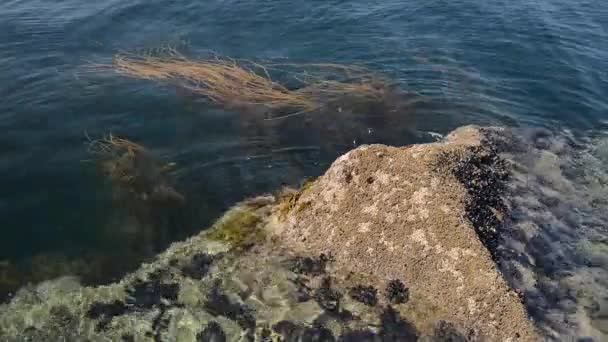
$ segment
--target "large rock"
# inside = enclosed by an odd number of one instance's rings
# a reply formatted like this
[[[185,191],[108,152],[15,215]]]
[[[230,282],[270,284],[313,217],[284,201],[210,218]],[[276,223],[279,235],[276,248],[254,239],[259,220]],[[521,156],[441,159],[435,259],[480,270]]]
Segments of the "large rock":
[[[530,341],[540,339],[517,296],[508,288],[494,264],[501,207],[500,194],[506,174],[505,167],[482,130],[470,127],[457,130],[445,142],[399,148],[377,145],[361,147],[339,158],[323,177],[296,190],[243,202],[231,209],[209,229],[186,241],[178,243],[117,283],[96,287],[81,287],[76,279],[69,277],[25,287],[8,303],[0,306],[0,340],[5,341],[252,341],[466,341],[479,340]]]
[[[333,255],[338,274],[347,281],[354,273],[365,277],[375,288],[385,288],[389,280],[400,279],[409,287],[411,300],[399,308],[421,331],[427,331],[439,321],[447,320],[472,330],[489,340],[537,340],[538,336],[517,294],[510,290],[497,269],[493,259],[502,209],[500,191],[506,176],[505,166],[482,131],[471,126],[454,131],[444,142],[398,148],[381,145],[361,146],[337,159],[325,174],[298,194],[288,213],[280,215],[274,231],[287,246],[304,253],[324,253]]]
[[[65,277],[22,288],[9,303],[0,306],[0,341],[16,342],[27,341],[201,341],[360,341],[359,337],[365,336],[373,341],[416,341],[420,334],[398,311],[376,305],[366,305],[347,295],[347,289],[331,276],[328,257],[323,256],[309,257],[296,255],[270,241],[265,241],[265,229],[272,218],[271,211],[277,203],[275,197],[262,197],[238,205],[231,209],[208,230],[186,241],[177,243],[148,263],[116,283],[97,287],[82,287],[74,277]],[[443,322],[436,333],[463,336],[458,328]],[[371,291],[362,291],[362,295],[370,299]]]

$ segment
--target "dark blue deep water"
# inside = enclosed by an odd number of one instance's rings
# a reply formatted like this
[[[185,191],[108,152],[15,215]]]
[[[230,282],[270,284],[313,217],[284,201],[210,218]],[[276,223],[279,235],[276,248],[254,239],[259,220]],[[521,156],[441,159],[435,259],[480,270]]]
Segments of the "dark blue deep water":
[[[90,281],[107,281],[175,240],[194,234],[218,217],[227,207],[248,196],[278,189],[283,184],[297,185],[303,178],[320,175],[336,156],[360,144],[377,142],[400,145],[434,140],[431,132],[443,134],[463,124],[541,127],[582,132],[605,129],[608,118],[608,2],[600,0],[463,0],[399,1],[189,0],[2,0],[0,10],[0,262],[16,264],[22,273],[14,284],[79,269],[97,268]],[[213,53],[242,59],[307,63],[338,63],[362,65],[395,81],[400,88],[411,94],[416,101],[365,110],[349,118],[298,117],[277,122],[256,121],[239,112],[225,112],[175,88],[126,78],[109,72],[91,71],[90,64],[108,63],[117,52],[156,48],[171,45],[189,56]],[[129,205],[116,200],[87,151],[87,136],[96,138],[111,132],[147,146],[160,160],[177,163],[168,180],[187,200],[186,208],[157,208],[151,221],[162,222],[161,227],[148,227],[125,209]]]

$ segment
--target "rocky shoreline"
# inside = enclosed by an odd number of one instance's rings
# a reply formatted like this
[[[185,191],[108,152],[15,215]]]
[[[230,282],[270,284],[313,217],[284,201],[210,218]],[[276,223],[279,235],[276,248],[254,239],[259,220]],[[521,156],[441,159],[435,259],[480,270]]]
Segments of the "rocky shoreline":
[[[117,283],[96,287],[83,287],[71,276],[22,288],[9,303],[0,306],[0,340],[15,341],[414,341],[538,341],[541,335],[528,317],[519,295],[509,288],[496,265],[500,232],[508,208],[502,201],[509,174],[508,164],[498,155],[502,144],[497,130],[463,126],[441,142],[397,148],[380,145],[362,146],[337,159],[324,175],[298,189],[248,200],[231,209],[209,229],[183,242],[179,242]]]

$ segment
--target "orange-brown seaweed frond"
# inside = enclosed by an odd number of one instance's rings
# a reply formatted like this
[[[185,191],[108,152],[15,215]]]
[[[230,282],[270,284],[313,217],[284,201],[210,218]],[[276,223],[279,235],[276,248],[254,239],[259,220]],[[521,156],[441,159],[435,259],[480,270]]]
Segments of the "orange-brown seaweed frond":
[[[226,108],[248,108],[261,106],[270,109],[271,113],[300,113],[311,112],[339,99],[352,96],[371,100],[381,100],[389,86],[385,80],[362,67],[329,63],[307,64],[270,63],[266,65],[256,62],[215,56],[207,59],[193,60],[187,58],[172,49],[167,49],[160,57],[149,54],[131,54],[125,53],[116,55],[111,66],[107,66],[119,74],[135,78],[170,83],[191,91],[204,97],[213,103]],[[282,83],[274,79],[271,75],[279,75]],[[298,84],[295,88],[283,84]]]
[[[93,140],[89,139],[89,143],[88,150],[90,153],[99,157],[116,157],[124,154],[133,157],[138,153],[147,150],[142,146],[127,139],[123,138],[117,137],[110,133],[106,136],[102,138]]]
[[[212,102],[222,106],[255,105],[262,105],[272,109],[288,107],[300,110],[312,110],[315,106],[314,101],[305,94],[290,91],[280,84],[272,80],[267,70],[259,64],[242,65],[231,59],[222,59],[216,58],[198,61],[192,61],[180,56],[160,57],[125,55],[119,55],[114,58],[113,66],[115,71],[126,76],[143,79],[170,82],[207,98]]]
[[[150,166],[146,163],[141,163],[142,158],[148,158],[149,154],[144,147],[127,139],[118,137],[110,133],[102,138],[93,140],[89,139],[88,151],[96,157],[102,171],[112,182],[126,189],[132,190],[140,177],[142,165]]]

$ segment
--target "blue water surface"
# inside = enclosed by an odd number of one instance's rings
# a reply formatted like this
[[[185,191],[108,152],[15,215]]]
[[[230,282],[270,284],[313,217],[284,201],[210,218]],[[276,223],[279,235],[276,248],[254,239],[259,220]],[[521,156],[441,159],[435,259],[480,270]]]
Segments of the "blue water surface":
[[[150,253],[202,229],[228,207],[245,197],[277,189],[284,184],[295,185],[304,178],[321,174],[336,156],[360,144],[377,142],[399,145],[434,140],[428,132],[446,133],[463,124],[540,126],[552,129],[588,130],[604,126],[608,117],[608,2],[597,0],[492,0],[371,1],[217,0],[5,0],[0,3],[0,217],[2,224],[0,260],[18,261],[42,255],[66,255],[74,259],[89,253],[108,254],[131,248],[120,244],[123,230],[114,227],[130,224],[93,163],[87,162],[86,136],[97,137],[110,132],[143,144],[164,161],[177,163],[170,180],[187,199],[188,207],[172,224],[173,228],[152,245]],[[153,49],[170,45],[193,57],[210,53],[260,61],[285,61],[303,63],[338,63],[362,65],[395,81],[399,87],[419,99],[414,106],[397,106],[395,111],[370,110],[348,119],[297,118],[281,122],[251,122],[243,113],[222,110],[174,88],[90,68],[95,63],[109,63],[116,52]]]

